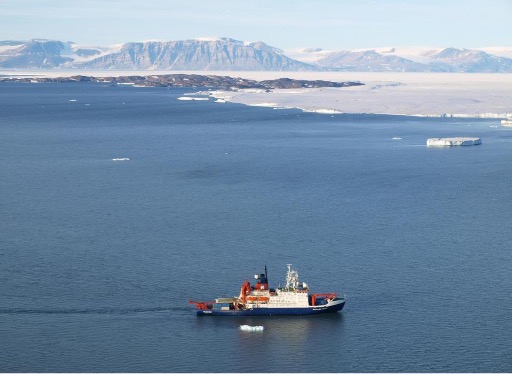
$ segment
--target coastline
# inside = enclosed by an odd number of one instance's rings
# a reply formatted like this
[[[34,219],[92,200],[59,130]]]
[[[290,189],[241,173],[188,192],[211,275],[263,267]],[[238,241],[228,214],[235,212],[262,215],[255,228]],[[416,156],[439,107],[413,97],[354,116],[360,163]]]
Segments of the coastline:
[[[512,113],[512,105],[510,101],[512,94],[512,74],[456,73],[398,73],[338,72],[291,72],[229,71],[84,71],[80,70],[56,71],[6,71],[0,71],[0,76],[9,77],[67,77],[79,74],[98,77],[139,75],[148,76],[173,74],[217,75],[259,80],[284,78],[315,80],[325,80],[337,82],[358,81],[365,85],[339,88],[326,87],[314,88],[274,89],[270,90],[256,89],[218,90],[201,91],[201,94],[207,94],[218,102],[231,102],[254,106],[262,106],[278,108],[297,108],[304,111],[326,114],[348,113],[353,114],[378,114],[432,117],[491,118],[505,118]]]

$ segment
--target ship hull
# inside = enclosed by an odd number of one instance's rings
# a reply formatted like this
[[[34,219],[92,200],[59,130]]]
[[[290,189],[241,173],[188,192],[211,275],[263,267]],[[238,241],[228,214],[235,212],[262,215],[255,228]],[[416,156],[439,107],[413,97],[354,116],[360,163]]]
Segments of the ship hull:
[[[201,310],[197,310],[197,315],[200,316],[291,316],[295,315],[299,316],[310,315],[315,315],[329,313],[334,313],[342,310],[345,304],[345,299],[334,299],[331,304],[325,305],[302,307],[288,307],[282,308],[262,307],[258,307],[250,309],[238,310],[221,310],[217,309]]]

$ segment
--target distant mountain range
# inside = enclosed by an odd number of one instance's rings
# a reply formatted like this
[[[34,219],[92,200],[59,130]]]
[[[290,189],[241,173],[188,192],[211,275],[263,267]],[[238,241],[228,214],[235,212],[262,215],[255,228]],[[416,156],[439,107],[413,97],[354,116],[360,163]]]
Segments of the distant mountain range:
[[[189,70],[216,71],[340,71],[455,72],[512,73],[512,53],[499,55],[480,50],[449,48],[428,49],[400,48],[378,49],[354,51],[328,51],[316,48],[284,51],[261,42],[245,42],[227,38],[193,40],[132,42],[110,46],[90,47],[62,41],[38,39],[27,41],[0,41],[0,69],[66,69],[89,70]]]
[[[99,70],[229,70],[238,71],[242,70],[267,71],[305,71],[318,70],[315,66],[292,59],[284,55],[282,51],[261,42],[248,43],[227,38],[207,40],[198,39],[162,42],[155,41],[141,42],[133,42],[106,47],[83,47],[71,42],[67,42],[48,40],[32,40],[25,42],[5,41],[0,43],[0,68],[13,69],[44,69],[53,68]]]
[[[309,63],[324,69],[345,71],[408,72],[453,72],[476,73],[512,73],[512,48],[493,49],[503,55],[499,56],[480,50],[449,48],[425,48],[405,47],[401,48],[375,49],[355,51],[328,51],[314,48],[288,51],[290,57]]]

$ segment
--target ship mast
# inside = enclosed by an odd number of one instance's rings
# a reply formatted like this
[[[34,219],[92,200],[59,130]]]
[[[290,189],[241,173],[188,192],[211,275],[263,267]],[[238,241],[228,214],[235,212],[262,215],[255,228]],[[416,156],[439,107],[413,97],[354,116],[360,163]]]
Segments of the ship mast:
[[[288,270],[286,278],[286,284],[285,289],[290,290],[294,290],[298,288],[299,284],[299,276],[297,271],[291,269],[292,264],[287,264]]]

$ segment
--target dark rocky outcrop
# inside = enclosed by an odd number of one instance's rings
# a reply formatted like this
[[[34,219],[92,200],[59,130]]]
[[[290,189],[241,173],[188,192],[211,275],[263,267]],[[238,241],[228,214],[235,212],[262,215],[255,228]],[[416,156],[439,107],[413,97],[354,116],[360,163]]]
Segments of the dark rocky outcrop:
[[[48,77],[14,78],[0,78],[0,82],[11,82],[15,81],[20,82],[41,83],[56,82],[62,83],[73,82],[97,82],[115,84],[130,84],[147,87],[193,87],[223,89],[227,90],[248,88],[267,89],[308,88],[333,87],[346,87],[360,85],[364,84],[360,82],[336,82],[320,80],[298,80],[287,78],[259,81],[236,77],[211,75],[185,74],[170,74],[168,75],[158,75],[142,76],[138,75],[113,77],[99,77],[76,75],[78,76],[52,78]]]

